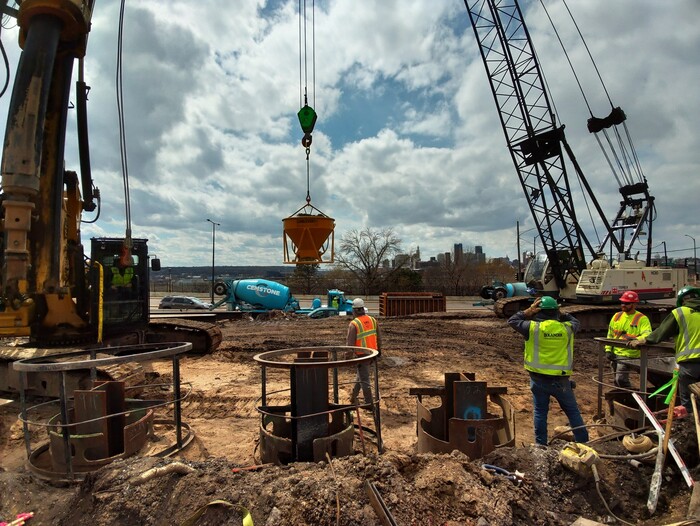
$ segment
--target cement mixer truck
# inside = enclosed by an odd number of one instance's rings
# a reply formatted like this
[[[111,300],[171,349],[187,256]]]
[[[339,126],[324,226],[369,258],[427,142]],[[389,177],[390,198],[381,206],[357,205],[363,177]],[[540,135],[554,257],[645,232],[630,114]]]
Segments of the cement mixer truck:
[[[239,311],[256,314],[277,310],[308,315],[313,318],[325,317],[342,313],[348,313],[352,311],[352,302],[346,299],[343,291],[335,289],[328,291],[327,305],[323,306],[320,298],[315,298],[310,308],[302,308],[299,302],[292,294],[288,287],[278,282],[260,279],[243,279],[218,282],[214,285],[214,293],[223,298],[212,305],[211,310],[227,303],[228,310]]]

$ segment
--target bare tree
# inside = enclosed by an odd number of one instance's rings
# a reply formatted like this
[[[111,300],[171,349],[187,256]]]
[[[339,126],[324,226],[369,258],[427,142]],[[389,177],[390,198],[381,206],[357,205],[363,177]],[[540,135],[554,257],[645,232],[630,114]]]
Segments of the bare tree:
[[[337,257],[338,264],[352,273],[360,284],[365,295],[381,293],[382,282],[385,278],[410,263],[410,257],[402,259],[392,268],[387,265],[383,268],[384,263],[393,259],[397,255],[401,253],[401,241],[391,228],[375,230],[368,227],[362,230],[351,230],[345,233],[341,240]]]
[[[315,292],[318,276],[319,264],[298,264],[288,281],[289,285],[297,289],[300,293],[307,294],[311,294]]]

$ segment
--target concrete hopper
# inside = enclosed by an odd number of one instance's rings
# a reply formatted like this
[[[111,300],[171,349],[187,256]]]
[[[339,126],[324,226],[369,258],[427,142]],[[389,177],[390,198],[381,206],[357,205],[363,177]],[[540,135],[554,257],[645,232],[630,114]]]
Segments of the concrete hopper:
[[[307,264],[330,263],[334,262],[334,234],[335,220],[314,207],[309,202],[292,215],[283,219],[284,235],[284,264]]]

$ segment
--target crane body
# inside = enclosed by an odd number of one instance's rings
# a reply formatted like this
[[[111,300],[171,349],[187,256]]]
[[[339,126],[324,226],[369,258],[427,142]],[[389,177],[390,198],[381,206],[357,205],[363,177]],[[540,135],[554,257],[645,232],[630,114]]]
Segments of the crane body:
[[[687,269],[650,267],[652,224],[654,213],[654,197],[650,195],[646,179],[620,184],[620,207],[612,222],[608,220],[566,139],[565,126],[558,124],[535,50],[517,0],[464,0],[495,101],[507,145],[544,251],[531,259],[524,274],[524,283],[498,283],[482,288],[482,297],[496,300],[496,313],[506,316],[522,308],[538,295],[550,295],[567,303],[613,305],[626,290],[635,290],[643,300],[670,298],[687,282]],[[590,202],[605,233],[603,241],[595,245],[588,239],[577,218],[568,166],[573,170],[586,198]],[[625,123],[626,117],[621,108],[613,108],[608,118],[589,118],[588,129],[594,133]],[[644,262],[632,255],[633,246],[643,234],[648,236]]]

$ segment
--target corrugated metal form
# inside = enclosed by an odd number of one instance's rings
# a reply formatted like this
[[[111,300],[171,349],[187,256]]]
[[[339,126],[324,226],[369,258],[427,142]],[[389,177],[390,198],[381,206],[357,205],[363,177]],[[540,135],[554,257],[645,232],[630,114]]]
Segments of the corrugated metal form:
[[[408,292],[385,292],[380,295],[379,302],[379,316],[399,316],[427,312],[446,312],[446,298],[442,293],[426,292],[422,293]]]

